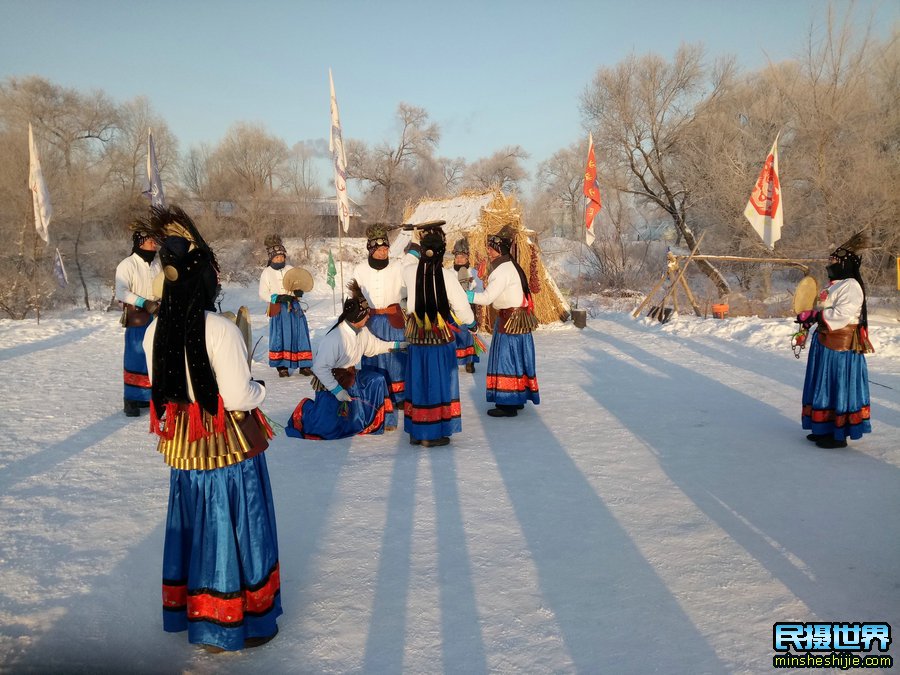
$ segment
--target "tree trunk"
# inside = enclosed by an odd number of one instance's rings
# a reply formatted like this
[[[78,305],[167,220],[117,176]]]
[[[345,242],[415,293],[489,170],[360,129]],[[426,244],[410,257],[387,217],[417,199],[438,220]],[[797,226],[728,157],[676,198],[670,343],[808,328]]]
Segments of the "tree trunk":
[[[74,247],[74,254],[76,267],[78,271],[80,281],[83,289],[85,306],[88,311],[90,310],[89,295],[81,264],[80,265],[79,250],[80,237],[82,233],[83,223],[78,230]]]
[[[730,287],[727,281],[718,269],[706,260],[696,260],[695,263],[700,270],[710,279],[715,286],[719,295],[719,299],[722,299],[730,293]],[[676,219],[676,226],[679,232],[683,235],[686,244],[689,249],[693,250],[696,244],[696,239],[693,234],[684,224]]]

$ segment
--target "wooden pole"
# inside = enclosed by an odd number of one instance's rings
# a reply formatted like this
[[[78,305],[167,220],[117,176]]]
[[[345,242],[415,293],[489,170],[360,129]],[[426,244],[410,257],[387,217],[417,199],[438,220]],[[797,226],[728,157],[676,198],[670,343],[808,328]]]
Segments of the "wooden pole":
[[[663,303],[669,294],[674,292],[675,287],[680,283],[685,273],[689,263],[693,260],[701,242],[707,232],[705,230],[696,241],[694,248],[689,256],[685,259],[685,263],[681,268],[676,278],[673,282],[669,289],[663,297]]]
[[[685,277],[681,277],[681,283],[688,300],[692,306],[696,316],[701,317],[702,313],[701,314],[700,308],[693,294],[690,289]]]
[[[659,280],[645,297],[644,299],[634,311],[632,315],[635,319],[638,316],[646,304],[651,300],[653,296],[665,281],[668,275],[668,270],[666,270]]]

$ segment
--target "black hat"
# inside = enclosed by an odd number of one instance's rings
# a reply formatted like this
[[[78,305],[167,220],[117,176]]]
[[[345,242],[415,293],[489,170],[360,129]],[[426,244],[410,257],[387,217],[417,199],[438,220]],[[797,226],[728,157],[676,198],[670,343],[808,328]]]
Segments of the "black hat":
[[[504,225],[498,232],[489,236],[487,240],[488,247],[492,248],[502,255],[509,255],[515,235],[513,228],[509,225]]]
[[[469,255],[469,244],[467,239],[464,237],[455,242],[452,253],[455,255]]]
[[[428,261],[434,261],[441,262],[446,250],[446,242],[442,231],[428,231],[421,239],[420,243],[422,259]]]

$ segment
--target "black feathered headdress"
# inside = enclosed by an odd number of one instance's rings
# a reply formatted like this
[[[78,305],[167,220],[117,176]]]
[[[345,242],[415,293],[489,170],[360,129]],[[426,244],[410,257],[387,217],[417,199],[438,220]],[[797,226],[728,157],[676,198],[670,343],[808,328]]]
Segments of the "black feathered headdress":
[[[205,342],[205,311],[216,311],[214,302],[218,291],[218,263],[212,250],[200,234],[190,217],[176,205],[166,208],[152,207],[150,218],[133,223],[132,230],[152,237],[160,243],[160,259],[165,279],[154,340],[152,401],[156,411],[161,411],[166,403],[188,403],[190,399],[188,389],[188,371],[196,400],[209,414],[216,415],[219,407],[218,387],[210,364]]]

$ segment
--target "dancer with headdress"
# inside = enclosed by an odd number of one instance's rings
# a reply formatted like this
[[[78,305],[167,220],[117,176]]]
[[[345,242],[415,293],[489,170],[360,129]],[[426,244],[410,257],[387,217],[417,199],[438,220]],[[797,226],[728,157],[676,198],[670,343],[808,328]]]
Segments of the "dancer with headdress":
[[[158,308],[159,303],[153,292],[153,282],[162,269],[156,257],[157,243],[153,238],[134,231],[132,237],[133,245],[131,255],[120,262],[116,269],[115,282],[115,297],[123,306],[122,323],[125,327],[124,370],[124,402],[123,411],[126,416],[135,417],[140,416],[140,408],[148,407],[150,399],[150,383],[146,357],[142,342],[148,326]]]
[[[390,426],[397,428],[397,418],[386,380],[381,372],[367,368],[356,368],[363,356],[373,356],[407,348],[403,340],[387,342],[376,337],[365,327],[370,316],[368,303],[355,279],[348,284],[349,295],[343,303],[342,312],[337,321],[319,343],[314,356],[312,385],[315,392],[315,399],[303,398],[296,407],[287,423],[286,432],[291,437],[318,440],[332,440],[356,435],[381,434]]]
[[[847,448],[847,439],[857,440],[871,431],[869,383],[865,353],[874,351],[868,337],[868,322],[865,286],[860,274],[861,257],[858,252],[868,247],[867,231],[863,230],[832,252],[826,270],[831,284],[820,293],[817,309],[805,311],[797,315],[796,321],[807,329],[816,324],[816,334],[806,342],[810,345],[802,398],[802,428],[811,431],[807,438],[823,448]]]
[[[404,410],[404,429],[410,435],[410,444],[431,447],[447,445],[451,435],[462,430],[456,351],[455,332],[474,327],[474,315],[454,272],[443,267],[443,258],[446,248],[445,237],[440,225],[422,228],[419,242],[412,245],[410,253],[414,260],[406,265],[403,272],[408,294],[408,313],[406,333],[408,343],[407,388]]]
[[[483,290],[483,285],[474,269],[470,266],[469,247],[468,240],[463,236],[454,245],[453,250],[454,260],[453,267],[457,274],[457,278],[462,289],[467,292],[472,291],[479,292]],[[474,329],[470,330],[462,328],[455,333],[457,365],[464,366],[466,373],[475,373],[475,366],[480,360],[475,348],[475,338]]]
[[[209,651],[232,651],[263,644],[277,634],[276,618],[281,614],[279,558],[273,498],[264,453],[273,432],[258,407],[265,397],[265,386],[251,379],[244,340],[233,322],[215,313],[219,269],[215,256],[186,213],[174,206],[166,208],[153,207],[150,219],[136,223],[132,228],[161,242],[160,255],[165,280],[158,318],[150,325],[144,339],[152,384],[151,431],[159,436],[158,450],[171,468],[163,561],[163,627],[166,632],[188,631],[189,642],[202,645]]]
[[[529,400],[536,405],[540,402],[539,388],[536,375],[535,352],[532,333],[537,326],[528,279],[516,260],[512,250],[516,231],[509,225],[505,225],[499,232],[488,237],[488,254],[492,267],[484,292],[468,292],[469,301],[479,305],[492,305],[498,312],[488,356],[486,383],[486,400],[496,406],[487,412],[491,417],[515,417]]]
[[[313,357],[307,320],[300,302],[303,290],[290,290],[285,287],[285,274],[295,267],[286,263],[286,249],[279,234],[271,234],[264,239],[269,262],[261,274],[259,285],[259,296],[261,300],[268,302],[267,313],[269,320],[269,366],[275,368],[281,377],[289,377],[291,369],[299,369],[300,374],[310,376]]]
[[[366,261],[359,263],[353,271],[353,277],[357,282],[369,306],[370,319],[365,327],[376,337],[387,342],[403,341],[406,317],[400,303],[406,295],[401,261],[390,261],[388,231],[384,225],[372,224],[366,230],[368,256]],[[400,410],[405,398],[407,353],[395,350],[373,356],[362,356],[362,367],[381,372],[388,383],[394,408]]]

